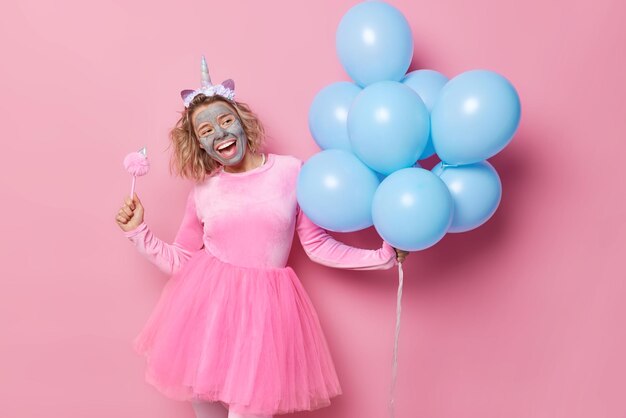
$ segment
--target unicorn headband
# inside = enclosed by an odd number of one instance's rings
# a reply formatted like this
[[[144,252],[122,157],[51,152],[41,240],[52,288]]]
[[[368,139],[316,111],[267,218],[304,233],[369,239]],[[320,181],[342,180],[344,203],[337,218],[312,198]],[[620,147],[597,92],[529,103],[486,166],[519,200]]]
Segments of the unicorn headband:
[[[182,90],[180,94],[184,102],[185,108],[188,108],[192,100],[199,94],[203,94],[209,96],[219,95],[229,100],[233,100],[235,95],[234,88],[234,81],[231,79],[227,79],[220,84],[214,85],[211,82],[207,64],[204,56],[202,56],[201,65],[201,71],[202,75],[200,88],[195,90]]]

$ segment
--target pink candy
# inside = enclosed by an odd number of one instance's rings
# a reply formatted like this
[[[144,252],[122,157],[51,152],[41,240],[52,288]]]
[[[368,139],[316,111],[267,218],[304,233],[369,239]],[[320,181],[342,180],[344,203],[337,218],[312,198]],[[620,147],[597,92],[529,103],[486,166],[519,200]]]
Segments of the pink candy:
[[[124,159],[124,166],[129,173],[134,176],[142,176],[148,173],[149,169],[149,164],[148,160],[146,156],[140,152],[132,152],[127,155]]]
[[[148,173],[150,167],[149,162],[146,155],[146,149],[145,147],[140,150],[136,152],[129,153],[124,159],[124,166],[126,169],[133,177],[130,196],[134,199],[134,192],[136,177],[138,176],[142,176]]]

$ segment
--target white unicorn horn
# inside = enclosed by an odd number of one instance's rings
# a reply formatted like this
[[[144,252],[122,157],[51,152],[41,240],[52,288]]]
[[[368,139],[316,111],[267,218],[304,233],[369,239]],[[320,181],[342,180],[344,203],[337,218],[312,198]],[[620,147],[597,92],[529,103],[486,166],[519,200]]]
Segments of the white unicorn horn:
[[[201,85],[204,89],[204,87],[212,86],[207,64],[204,56],[202,56],[201,65],[202,77],[201,81]]]

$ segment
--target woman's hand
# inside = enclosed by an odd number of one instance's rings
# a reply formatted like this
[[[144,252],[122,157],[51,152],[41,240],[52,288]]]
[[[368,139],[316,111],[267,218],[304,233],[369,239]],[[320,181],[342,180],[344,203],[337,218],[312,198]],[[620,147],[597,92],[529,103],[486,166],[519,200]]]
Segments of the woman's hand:
[[[394,249],[396,253],[396,260],[400,263],[404,262],[405,258],[408,256],[409,252],[407,251],[401,250],[394,247]]]
[[[134,199],[132,200],[127,196],[124,204],[117,213],[116,220],[117,223],[123,231],[127,232],[132,230],[139,226],[143,221],[144,209],[136,193],[134,195]]]

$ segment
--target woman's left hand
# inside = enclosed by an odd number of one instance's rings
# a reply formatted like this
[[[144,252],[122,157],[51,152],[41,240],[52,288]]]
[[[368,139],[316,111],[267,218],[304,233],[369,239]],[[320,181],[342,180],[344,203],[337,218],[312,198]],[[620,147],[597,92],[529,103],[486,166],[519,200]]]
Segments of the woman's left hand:
[[[396,253],[396,260],[400,263],[404,262],[405,258],[408,256],[409,252],[407,251],[401,250],[394,247],[394,249]]]

